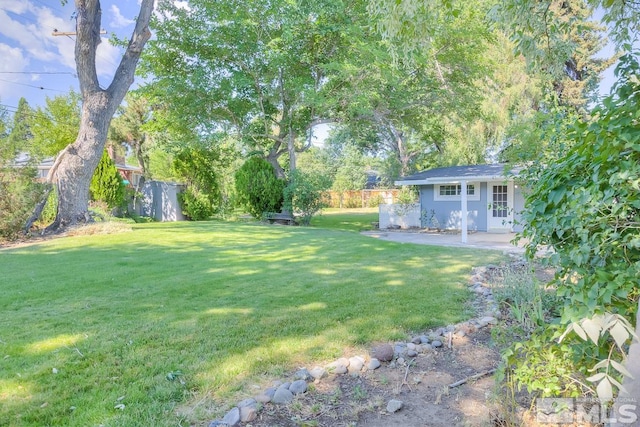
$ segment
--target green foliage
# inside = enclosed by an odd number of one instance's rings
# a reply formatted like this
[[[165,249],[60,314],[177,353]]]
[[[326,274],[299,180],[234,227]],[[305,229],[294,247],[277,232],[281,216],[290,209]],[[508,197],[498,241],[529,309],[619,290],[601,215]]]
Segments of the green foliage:
[[[576,361],[580,356],[580,349],[566,345],[559,347],[552,345],[558,326],[558,311],[561,301],[556,295],[554,289],[539,281],[530,267],[515,264],[502,268],[494,273],[492,281],[493,294],[502,312],[507,314],[509,321],[492,328],[492,339],[503,349],[502,354],[501,376],[509,387],[519,390],[525,388],[531,393],[543,396],[578,396],[583,390],[579,383],[584,380],[584,374],[576,370]]]
[[[31,131],[33,135],[33,150],[37,155],[46,157],[55,155],[62,150],[68,145],[74,142],[78,134],[80,125],[81,107],[81,95],[72,90],[66,95],[62,95],[51,98],[47,97],[45,102],[46,106],[37,108],[30,118],[31,127]]]
[[[13,116],[13,120],[9,128],[9,132],[4,144],[6,150],[16,153],[23,152],[33,152],[33,136],[30,125],[33,115],[33,111],[29,105],[25,98],[20,98],[17,109]]]
[[[265,212],[279,212],[283,203],[283,193],[285,185],[284,181],[276,177],[274,168],[270,163],[263,159],[258,157],[250,157],[238,170],[235,175],[235,186],[239,204],[245,209],[255,218],[260,219]]]
[[[184,149],[175,156],[173,166],[179,178],[187,184],[187,189],[180,196],[181,206],[184,214],[194,221],[209,219],[216,211],[221,203],[221,194],[217,170],[221,160],[221,150],[202,147],[193,147]]]
[[[561,104],[572,106],[583,111],[588,101],[593,99],[594,93],[600,80],[600,73],[614,63],[615,58],[602,59],[597,56],[607,42],[604,36],[605,27],[592,20],[594,9],[587,3],[596,3],[582,0],[561,1],[555,0],[534,1],[530,0],[512,0],[497,3],[493,10],[493,18],[504,26],[505,31],[510,35],[519,53],[523,54],[532,70],[547,79],[547,90],[556,94]]]
[[[123,180],[114,163],[109,157],[105,149],[97,166],[91,181],[90,188],[91,199],[94,201],[103,201],[111,209],[124,206],[125,200],[125,187]]]
[[[192,188],[188,188],[181,192],[178,196],[180,204],[183,214],[192,220],[197,221],[210,219],[215,213],[215,207],[207,194],[203,194]]]
[[[36,176],[36,168],[27,166],[17,168],[3,162],[0,166],[0,240],[4,239],[9,240],[16,238],[22,230],[27,219],[34,209],[36,204],[41,198],[44,191],[44,185],[35,182]]]
[[[637,77],[640,67],[635,56],[626,55],[616,71],[619,79],[615,93],[605,99],[593,112],[591,120],[577,119],[569,126],[559,125],[556,147],[564,146],[559,158],[549,157],[543,164],[533,165],[523,173],[530,188],[525,201],[527,208],[522,216],[524,230],[522,235],[528,239],[527,253],[532,258],[540,246],[547,246],[552,250],[546,261],[556,269],[554,284],[557,296],[564,304],[561,308],[560,325],[571,324],[574,331],[595,330],[596,319],[602,319],[602,324],[592,341],[564,342],[560,345],[548,345],[563,332],[558,328],[535,332],[526,347],[531,351],[537,343],[546,340],[548,348],[543,351],[566,361],[570,359],[572,372],[586,373],[587,369],[606,367],[606,371],[590,377],[590,381],[599,382],[598,391],[609,397],[612,384],[621,377],[609,376],[608,363],[619,365],[621,354],[612,352],[617,348],[621,350],[628,335],[621,336],[615,315],[634,316],[640,291],[638,284],[640,260],[640,136],[638,124],[640,117],[640,82]],[[540,380],[536,375],[521,378],[531,388]],[[612,331],[612,336],[597,343],[601,331]],[[516,355],[526,364],[531,365],[531,359]],[[548,357],[539,361],[541,365],[552,363]],[[522,371],[528,369],[521,363],[517,367]],[[590,327],[584,328],[585,321]],[[594,360],[599,361],[594,368]]]
[[[508,385],[518,390],[525,388],[531,393],[544,397],[577,397],[582,395],[585,390],[580,380],[584,380],[586,369],[583,373],[576,372],[575,362],[580,356],[580,349],[566,345],[560,346],[552,345],[555,336],[553,332],[558,328],[549,328],[546,332],[542,331],[530,337],[527,341],[517,342],[502,353],[503,363],[499,377],[506,379]]]
[[[291,172],[289,184],[285,188],[283,193],[285,202],[284,207],[286,210],[299,215],[302,225],[309,225],[312,217],[322,209],[325,205],[323,194],[330,186],[330,181],[322,175],[307,173],[297,170]]]
[[[541,167],[528,169],[527,181],[533,185],[526,197],[527,209],[523,216],[524,226],[523,236],[531,240],[528,248],[530,255],[539,246],[546,245],[554,250],[549,261],[559,269],[557,277],[558,294],[566,300],[563,322],[574,321],[594,313],[635,313],[635,301],[638,297],[637,271],[640,260],[640,237],[637,230],[640,217],[640,136],[637,123],[640,109],[640,86],[636,77],[638,65],[634,58],[627,56],[617,71],[622,80],[617,87],[617,93],[605,99],[602,105],[595,109],[591,121],[577,120],[567,132],[566,139],[573,141],[573,146],[560,158]]]
[[[130,147],[138,164],[142,169],[142,175],[148,178],[150,175],[149,166],[150,162],[149,153],[149,139],[146,130],[146,124],[150,121],[151,115],[151,109],[146,98],[142,94],[134,92],[129,92],[125,97],[126,106],[122,104],[118,109],[117,115],[113,118],[109,132],[109,139],[117,145],[124,143]]]
[[[55,219],[57,212],[58,200],[57,189],[54,185],[49,195],[46,203],[40,216],[39,220],[43,225],[47,225],[52,223]]]
[[[155,22],[154,36],[142,67],[154,78],[147,90],[153,98],[153,104],[158,106],[153,117],[160,129],[170,128],[180,135],[190,135],[194,129],[206,134],[222,128],[240,139],[248,152],[257,152],[268,158],[280,176],[285,175],[277,160],[287,153],[290,140],[298,152],[309,148],[308,131],[324,105],[321,92],[332,62],[342,59],[344,45],[356,39],[350,37],[351,29],[363,22],[363,1],[345,3],[333,0],[317,2],[292,2],[284,0],[241,2],[233,0],[221,0],[214,3],[204,0],[192,0],[187,10],[169,2],[159,3],[158,16],[168,16]]]
[[[30,142],[28,138],[23,138],[25,134],[18,137],[20,132],[9,133],[8,119],[4,110],[0,108],[0,240],[10,240],[18,237],[26,221],[45,190],[45,186],[36,182],[37,172],[33,160],[27,164],[17,168],[14,163],[19,153],[27,149]],[[23,105],[23,111],[27,103],[22,99],[19,105]]]
[[[362,152],[352,145],[347,145],[342,151],[341,155],[333,183],[331,187],[334,191],[362,190],[366,183],[367,178],[366,173],[366,162]]]

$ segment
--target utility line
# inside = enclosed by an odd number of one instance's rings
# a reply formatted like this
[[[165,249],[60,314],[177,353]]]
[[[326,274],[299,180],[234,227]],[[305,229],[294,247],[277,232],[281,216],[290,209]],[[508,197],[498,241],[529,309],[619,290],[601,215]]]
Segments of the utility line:
[[[42,90],[46,90],[53,91],[61,93],[67,93],[64,91],[48,88],[46,88],[42,86],[39,86],[22,83],[7,80],[1,79],[0,80],[1,81],[18,85],[30,87]]]
[[[71,72],[48,72],[26,71],[0,71],[0,74],[36,74],[41,75],[45,74],[52,75],[69,75],[76,76],[76,74]]]

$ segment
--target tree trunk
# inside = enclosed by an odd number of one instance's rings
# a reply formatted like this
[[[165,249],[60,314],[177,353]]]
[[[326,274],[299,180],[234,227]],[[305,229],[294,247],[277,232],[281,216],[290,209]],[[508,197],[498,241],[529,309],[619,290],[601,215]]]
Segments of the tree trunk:
[[[96,93],[84,95],[82,111],[82,119],[78,136],[75,141],[67,151],[58,168],[56,176],[59,202],[56,220],[48,229],[55,229],[90,220],[88,209],[89,195],[89,188],[93,174],[101,157],[105,147],[110,121],[119,103],[113,102],[103,90]]]
[[[104,149],[111,120],[116,110],[133,82],[135,70],[143,48],[151,34],[148,27],[153,7],[153,0],[142,0],[140,10],[132,37],[116,71],[113,80],[107,89],[102,89],[97,78],[96,63],[96,51],[100,41],[101,9],[99,0],[75,0],[76,12],[76,34],[75,56],[77,72],[83,101],[81,123],[78,135],[74,143],[66,149],[55,174],[59,199],[56,220],[47,229],[53,230],[80,222],[90,221],[88,210],[89,188],[92,177]]]

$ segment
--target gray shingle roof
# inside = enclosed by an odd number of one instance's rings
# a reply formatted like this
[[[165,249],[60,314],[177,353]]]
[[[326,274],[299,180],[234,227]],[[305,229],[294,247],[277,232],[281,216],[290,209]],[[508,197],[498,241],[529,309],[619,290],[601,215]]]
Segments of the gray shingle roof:
[[[399,178],[395,183],[401,185],[422,184],[432,182],[458,181],[463,179],[470,180],[485,180],[505,178],[508,174],[517,175],[521,168],[508,164],[503,163],[499,164],[479,165],[459,166],[445,167],[426,170],[409,176]]]

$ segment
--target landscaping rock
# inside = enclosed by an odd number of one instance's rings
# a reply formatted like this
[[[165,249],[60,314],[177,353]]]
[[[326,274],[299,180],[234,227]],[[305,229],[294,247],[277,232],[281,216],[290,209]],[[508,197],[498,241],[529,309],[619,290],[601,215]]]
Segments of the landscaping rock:
[[[237,407],[235,407],[229,411],[223,418],[222,422],[229,426],[230,427],[234,427],[239,426],[240,420],[240,409]]]
[[[408,350],[407,352],[407,356],[412,358],[417,356],[418,353],[414,350]]]
[[[400,410],[403,406],[403,401],[393,399],[388,402],[387,407],[387,412],[392,413],[394,413]]]
[[[394,347],[394,354],[397,355],[401,355],[405,352],[407,348],[405,343],[396,343]]]
[[[253,398],[258,402],[263,404],[271,402],[272,398],[273,397],[266,394],[267,393],[263,393],[258,395]],[[275,394],[275,389],[274,392]]]
[[[291,382],[285,382],[281,384],[278,388],[279,389],[289,389],[289,388],[291,384]]]
[[[294,395],[296,395],[301,394],[307,391],[307,385],[306,381],[302,380],[296,380],[290,385],[289,390]]]
[[[372,354],[375,358],[381,361],[385,361],[387,362],[393,360],[394,355],[394,351],[393,347],[389,344],[384,344],[376,346],[373,350]]]
[[[288,403],[292,401],[294,396],[291,391],[287,388],[283,388],[281,387],[276,390],[276,391],[273,397],[272,402],[278,404],[284,404]]]
[[[490,324],[497,324],[497,319],[494,317],[490,316],[486,316],[478,320],[478,324],[482,327],[486,326]]]
[[[365,359],[360,356],[356,356],[349,358],[349,365],[348,369],[349,373],[353,374],[361,371],[364,365]]]
[[[420,338],[421,344],[429,344],[430,342],[429,338],[425,335],[421,335]]]
[[[416,344],[421,344],[421,337],[414,337],[411,341],[411,343]]]
[[[345,358],[341,358],[329,364],[325,367],[330,373],[339,374],[343,374],[347,372],[347,368],[349,365],[349,360]]]
[[[270,387],[266,389],[264,393],[272,399],[277,389],[276,387]]]
[[[309,371],[311,376],[316,380],[319,380],[324,378],[328,376],[328,374],[326,370],[320,367],[315,367]]]
[[[252,398],[248,398],[248,399],[243,400],[236,405],[240,408],[250,406],[256,406],[257,402],[256,400]]]
[[[313,380],[313,376],[310,373],[306,368],[299,369],[301,370],[296,371],[294,375],[294,379],[299,380],[309,381]]]
[[[345,358],[340,358],[335,362],[347,368],[349,367],[349,359]]]
[[[434,340],[433,342],[432,340],[431,346],[434,348],[438,348],[442,347],[443,344],[442,343],[440,340]]]
[[[346,374],[348,371],[348,369],[342,365],[338,365],[329,370],[332,373],[338,375]]]
[[[381,366],[381,362],[377,359],[376,358],[372,358],[369,362],[367,366],[368,371],[369,370],[373,370],[377,369]]]
[[[415,350],[416,348],[416,343],[415,345],[412,341],[411,343],[407,343],[407,349],[410,350]]]
[[[239,408],[240,410],[240,418],[241,422],[245,423],[250,422],[256,419],[257,417],[258,410],[257,405],[255,406],[247,406]]]

